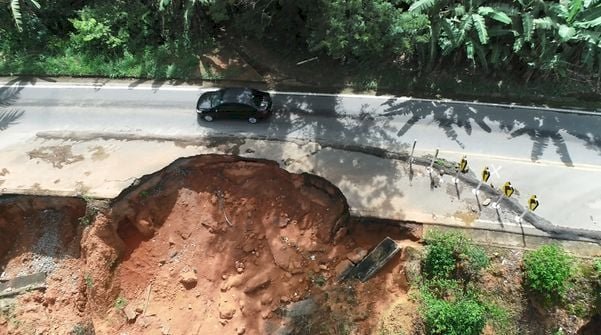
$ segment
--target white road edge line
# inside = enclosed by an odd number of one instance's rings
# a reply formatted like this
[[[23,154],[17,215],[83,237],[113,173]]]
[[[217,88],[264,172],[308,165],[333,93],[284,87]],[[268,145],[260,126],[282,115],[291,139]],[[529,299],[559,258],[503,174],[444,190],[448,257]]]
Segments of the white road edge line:
[[[597,116],[601,116],[598,112],[545,107],[539,106],[529,106],[514,104],[488,103],[487,102],[441,99],[416,98],[404,96],[382,95],[352,94],[334,94],[328,93],[294,92],[278,91],[268,90],[270,94],[286,95],[305,96],[353,98],[372,99],[394,99],[402,102],[410,100],[445,104],[465,104],[512,109],[523,109],[533,111],[555,112]],[[80,88],[84,89],[127,90],[166,91],[188,91],[201,93],[219,88],[217,87],[212,88],[190,87],[177,87],[166,85],[158,87],[154,87],[145,85],[132,86],[99,84],[12,84],[8,82],[0,82],[0,87],[36,88],[45,89],[50,89],[54,88],[63,89],[75,89]]]

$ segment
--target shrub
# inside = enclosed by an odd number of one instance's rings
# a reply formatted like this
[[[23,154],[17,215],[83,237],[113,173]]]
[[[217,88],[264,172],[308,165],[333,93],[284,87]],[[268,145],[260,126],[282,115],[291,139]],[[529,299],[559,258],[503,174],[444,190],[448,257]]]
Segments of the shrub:
[[[478,275],[480,271],[485,268],[489,266],[489,259],[484,250],[480,247],[474,245],[470,243],[463,244],[463,252],[459,255],[460,259],[460,268],[462,272],[463,276],[467,277],[471,279]]]
[[[129,34],[126,28],[117,24],[120,20],[120,16],[124,13],[113,13],[110,15],[97,8],[84,7],[79,13],[79,18],[68,19],[73,25],[75,31],[70,34],[71,44],[77,49],[86,51],[92,54],[104,54],[115,55],[122,54],[129,38]]]
[[[596,273],[596,274],[600,279],[601,277],[601,258],[596,258],[593,262],[593,267]]]
[[[447,297],[455,297],[463,294],[462,288],[457,280],[452,279],[440,278],[435,278],[431,279],[428,279],[423,282],[421,286],[421,290],[422,296],[430,295],[434,297],[443,299]]]
[[[427,334],[434,335],[476,335],[481,334],[486,322],[485,316],[486,312],[485,307],[472,297],[464,297],[454,301],[448,301],[440,299],[426,293],[423,295],[424,301],[422,313]]]
[[[456,265],[456,260],[455,256],[456,250],[463,240],[463,236],[453,233],[448,233],[437,231],[431,231],[425,236],[426,252],[424,263],[424,270],[426,277],[431,278],[441,277],[446,278],[451,276],[455,269]]]
[[[425,236],[426,248],[426,254],[424,262],[424,271],[427,278],[451,278],[454,274],[469,280],[479,273],[480,270],[488,266],[489,260],[484,250],[480,247],[473,245],[471,241],[463,235],[451,232],[432,231]]]
[[[541,295],[547,302],[554,301],[560,298],[565,294],[572,267],[572,258],[568,255],[564,249],[556,245],[544,245],[536,250],[528,253],[524,258],[524,275],[526,285],[534,292]]]

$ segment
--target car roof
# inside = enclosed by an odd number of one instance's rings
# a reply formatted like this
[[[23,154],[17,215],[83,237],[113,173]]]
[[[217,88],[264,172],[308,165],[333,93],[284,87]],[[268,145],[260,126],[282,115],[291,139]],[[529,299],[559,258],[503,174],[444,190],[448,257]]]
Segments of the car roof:
[[[253,101],[253,90],[249,88],[225,88],[221,90],[222,95],[221,97],[222,103],[240,103],[253,106],[256,104]]]

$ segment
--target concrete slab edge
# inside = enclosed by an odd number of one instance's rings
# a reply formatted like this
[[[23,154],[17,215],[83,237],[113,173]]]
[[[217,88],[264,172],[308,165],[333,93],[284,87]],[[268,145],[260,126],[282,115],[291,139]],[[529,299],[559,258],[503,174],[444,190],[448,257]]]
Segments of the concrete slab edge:
[[[77,132],[47,131],[36,133],[37,137],[44,139],[56,139],[78,141],[82,141],[98,139],[109,140],[125,140],[168,141],[182,143],[188,145],[202,145],[217,141],[239,140],[248,140],[278,142],[289,142],[305,144],[314,143],[318,144],[323,148],[328,148],[365,154],[380,158],[407,162],[409,158],[409,152],[395,152],[377,147],[341,144],[317,138],[311,141],[298,139],[278,139],[255,135],[248,135],[242,136],[218,133],[211,137],[201,136],[191,137],[161,136],[146,134],[137,134],[102,132]],[[524,217],[524,221],[541,231],[558,239],[575,240],[586,240],[601,241],[601,231],[571,228],[555,225],[532,212],[528,212]],[[503,199],[504,205],[514,212],[521,213],[525,208],[514,199],[508,198]],[[475,188],[479,181],[473,173],[463,175],[459,174],[459,180],[463,183]],[[500,194],[488,185],[484,184],[479,190],[490,197],[495,197]],[[443,170],[446,175],[454,175],[455,168],[434,163],[435,169]],[[414,164],[422,166],[429,166],[431,160],[426,157],[414,157]]]

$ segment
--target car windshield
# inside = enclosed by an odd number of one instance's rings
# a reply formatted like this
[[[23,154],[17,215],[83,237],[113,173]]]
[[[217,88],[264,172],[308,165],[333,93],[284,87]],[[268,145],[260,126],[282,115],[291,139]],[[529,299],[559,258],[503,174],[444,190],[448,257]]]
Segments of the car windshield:
[[[221,102],[221,92],[210,92],[208,93],[207,93],[202,97],[198,103],[198,108],[201,109],[211,108],[216,106],[220,104]]]
[[[259,106],[261,102],[261,96],[254,91],[255,90],[241,88],[241,89],[233,88],[224,90],[222,98],[224,103],[239,103],[252,106]]]

